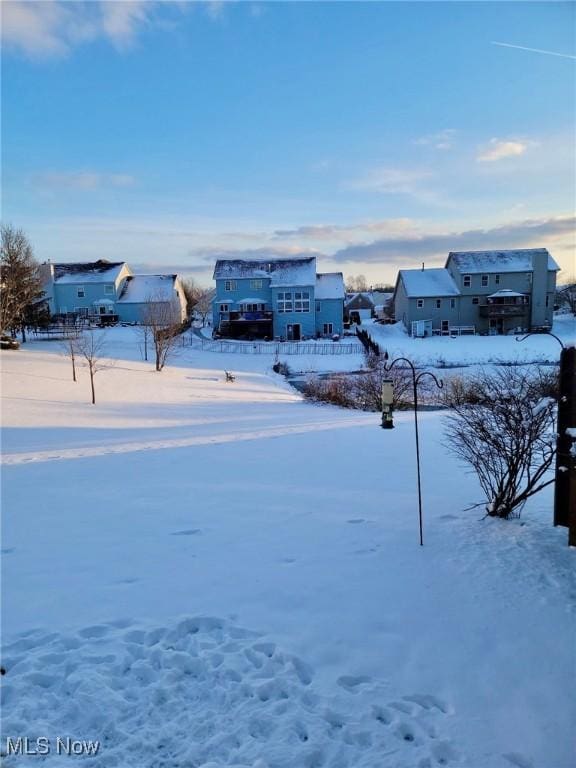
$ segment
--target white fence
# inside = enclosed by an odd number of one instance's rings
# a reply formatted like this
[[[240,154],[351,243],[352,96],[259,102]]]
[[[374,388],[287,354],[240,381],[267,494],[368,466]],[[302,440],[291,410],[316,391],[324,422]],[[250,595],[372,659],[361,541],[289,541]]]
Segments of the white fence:
[[[351,343],[333,342],[329,343],[307,342],[241,342],[225,340],[216,340],[202,339],[196,336],[191,336],[191,346],[205,351],[216,352],[244,354],[298,355],[342,355],[359,354],[363,353],[363,347],[358,343]]]

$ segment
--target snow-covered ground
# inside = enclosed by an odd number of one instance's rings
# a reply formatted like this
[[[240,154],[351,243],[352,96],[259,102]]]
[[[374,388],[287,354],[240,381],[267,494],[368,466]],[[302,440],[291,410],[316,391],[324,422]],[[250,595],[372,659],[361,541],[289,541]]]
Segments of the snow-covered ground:
[[[160,375],[140,359],[133,328],[107,331],[109,354],[116,362],[96,376],[97,405],[90,405],[86,371],[75,385],[56,343],[34,342],[17,352],[2,352],[3,406],[2,536],[3,616],[3,737],[68,737],[102,742],[96,757],[72,758],[70,764],[152,767],[357,768],[572,768],[575,681],[574,552],[566,547],[566,530],[551,527],[552,488],[531,500],[519,521],[480,520],[480,512],[462,510],[482,497],[477,482],[447,452],[442,443],[442,414],[433,411],[420,416],[425,546],[419,548],[412,414],[396,414],[394,431],[381,431],[378,416],[308,404],[270,369],[274,358],[254,355],[222,355],[184,348]],[[523,347],[510,338],[412,340],[399,336],[390,354],[410,353],[418,345],[447,346],[477,363],[489,344],[508,342],[501,352]],[[46,757],[7,757],[5,765],[60,765],[62,758],[53,752]],[[558,355],[552,340],[538,337],[525,342],[527,353]],[[236,382],[225,383],[223,370],[234,370]],[[466,353],[477,340],[476,358]]]

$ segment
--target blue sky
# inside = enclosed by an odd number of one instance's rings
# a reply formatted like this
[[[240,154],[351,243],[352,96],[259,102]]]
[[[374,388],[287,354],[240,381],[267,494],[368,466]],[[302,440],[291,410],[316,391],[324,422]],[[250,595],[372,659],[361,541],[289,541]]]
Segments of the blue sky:
[[[547,246],[567,275],[574,272],[576,54],[574,36],[575,4],[546,2],[195,3],[185,2],[3,2],[2,3],[3,60],[2,65],[2,219],[26,230],[39,260],[123,259],[141,270],[175,270],[208,283],[215,258],[230,255],[317,253],[321,268],[366,275],[370,283],[393,280],[398,268],[442,264],[449,250]]]

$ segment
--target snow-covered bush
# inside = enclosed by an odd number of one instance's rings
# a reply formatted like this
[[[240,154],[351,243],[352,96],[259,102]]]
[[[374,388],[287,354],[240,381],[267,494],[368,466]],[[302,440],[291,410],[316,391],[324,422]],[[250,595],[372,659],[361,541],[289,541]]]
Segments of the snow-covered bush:
[[[473,399],[462,396],[462,390],[456,387],[445,429],[446,444],[450,451],[474,469],[486,497],[485,506],[487,515],[503,518],[518,517],[527,499],[554,481],[549,472],[556,453],[554,424],[555,414],[555,400],[544,394],[542,377],[524,370],[512,368],[478,375],[472,385]]]

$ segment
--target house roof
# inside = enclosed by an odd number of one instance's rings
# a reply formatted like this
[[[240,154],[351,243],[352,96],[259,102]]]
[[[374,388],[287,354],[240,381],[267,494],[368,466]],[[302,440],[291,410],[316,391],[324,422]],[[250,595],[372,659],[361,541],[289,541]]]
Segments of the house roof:
[[[214,270],[213,279],[235,279],[266,278],[270,279],[270,287],[293,286],[313,286],[316,281],[316,262],[315,257],[267,258],[246,260],[242,259],[222,259],[217,261]]]
[[[54,282],[62,284],[105,283],[110,283],[115,281],[126,264],[125,262],[111,262],[102,259],[95,262],[79,263],[57,263],[53,264],[54,274]]]
[[[522,297],[526,295],[515,291],[511,289],[500,289],[500,290],[490,295],[486,298],[496,298],[517,297]]]
[[[461,273],[486,273],[495,272],[500,273],[533,271],[533,257],[539,255],[546,255],[548,262],[548,270],[558,271],[559,267],[546,248],[532,249],[499,250],[481,251],[449,252],[446,266],[451,259]]]
[[[315,299],[344,299],[345,293],[343,274],[340,272],[332,273],[318,273],[316,277],[315,294]]]
[[[399,275],[399,281],[401,278],[407,296],[417,298],[449,296],[459,296],[460,292],[456,284],[449,271],[444,268],[430,268],[428,269],[400,270]]]
[[[119,303],[127,304],[132,303],[145,303],[150,300],[167,302],[173,300],[177,275],[141,275],[131,275],[126,278],[120,295],[118,299]]]
[[[354,303],[360,305],[365,304],[366,308],[372,308],[374,304],[373,298],[369,292],[359,292],[351,294],[347,294],[345,303],[347,307]]]

